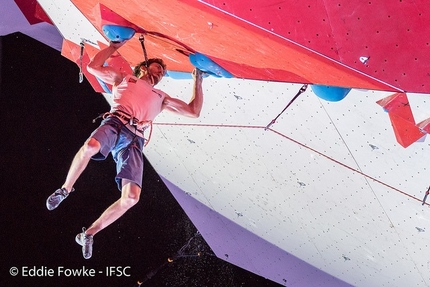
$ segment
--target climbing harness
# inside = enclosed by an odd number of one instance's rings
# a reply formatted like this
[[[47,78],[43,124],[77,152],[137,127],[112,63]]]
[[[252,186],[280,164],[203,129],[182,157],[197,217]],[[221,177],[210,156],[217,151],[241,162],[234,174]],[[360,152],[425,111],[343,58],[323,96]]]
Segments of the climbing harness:
[[[287,105],[270,123],[265,127],[265,130],[269,129],[276,121],[286,110],[297,98],[298,96],[306,91],[308,85],[306,84],[304,84],[300,89],[298,92]]]
[[[141,121],[125,112],[118,110],[116,110],[116,111],[104,113],[101,117],[104,119],[108,117],[109,116],[114,116],[119,118],[125,121],[126,123],[135,128],[135,132],[139,132],[140,133],[144,136],[145,131],[149,128],[149,133],[148,138],[144,138],[145,140],[144,147],[146,147],[150,140],[152,135],[153,125],[151,120],[145,120]]]

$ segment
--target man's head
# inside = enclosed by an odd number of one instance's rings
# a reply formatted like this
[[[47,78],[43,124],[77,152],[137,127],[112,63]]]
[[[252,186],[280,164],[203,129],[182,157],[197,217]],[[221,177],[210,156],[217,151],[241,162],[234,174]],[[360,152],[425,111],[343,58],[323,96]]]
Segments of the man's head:
[[[134,70],[133,71],[134,76],[141,78],[145,76],[147,76],[150,81],[153,82],[153,85],[157,84],[161,79],[164,75],[166,71],[166,66],[163,60],[159,58],[150,58],[152,59],[148,59],[148,65],[147,63],[148,68],[147,69],[145,65],[146,61],[144,61],[135,66]]]

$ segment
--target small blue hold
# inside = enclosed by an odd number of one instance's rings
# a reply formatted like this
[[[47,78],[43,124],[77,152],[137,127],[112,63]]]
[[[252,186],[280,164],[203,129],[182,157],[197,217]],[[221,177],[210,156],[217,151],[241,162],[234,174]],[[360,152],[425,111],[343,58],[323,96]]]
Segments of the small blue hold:
[[[112,92],[108,87],[108,85],[99,78],[97,76],[96,78],[99,83],[101,87],[104,91],[106,93],[111,94]]]
[[[167,76],[173,79],[192,79],[192,74],[187,72],[169,71],[170,70],[166,71],[166,76]]]
[[[233,75],[229,72],[216,63],[206,56],[200,53],[196,52],[195,54],[190,54],[189,57],[191,63],[197,68],[206,73],[213,75],[213,76],[218,77],[233,78]]]
[[[109,88],[107,84],[98,77],[96,77],[96,79],[105,93],[111,94],[112,92]],[[103,65],[104,67],[108,66],[108,63],[106,62],[105,61]]]
[[[327,101],[336,102],[341,100],[345,98],[348,93],[350,92],[351,88],[345,88],[332,86],[312,85],[312,89],[315,94],[322,99],[326,100]]]
[[[113,25],[103,25],[102,30],[104,34],[110,41],[117,42],[122,42],[130,39],[134,36],[135,32],[136,31],[132,28],[123,26]]]
[[[187,72],[171,71],[168,70],[167,69],[165,77],[166,76],[176,80],[189,79],[193,79],[193,77],[192,73]],[[208,77],[210,75],[206,73],[205,73],[201,76],[204,78]]]

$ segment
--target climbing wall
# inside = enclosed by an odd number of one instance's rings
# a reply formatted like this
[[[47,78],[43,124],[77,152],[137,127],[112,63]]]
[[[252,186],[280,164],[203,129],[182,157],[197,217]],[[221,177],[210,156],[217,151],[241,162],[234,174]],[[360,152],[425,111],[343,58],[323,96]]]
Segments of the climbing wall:
[[[428,206],[421,203],[427,188],[428,139],[424,138],[405,149],[396,142],[387,112],[375,102],[391,94],[387,92],[353,90],[343,101],[334,103],[321,100],[309,89],[296,100],[284,114],[266,131],[267,126],[300,89],[301,85],[230,79],[207,78],[205,82],[205,106],[200,119],[185,120],[167,113],[158,118],[152,140],[157,144],[149,144],[145,153],[158,172],[187,196],[198,201],[225,218],[216,231],[205,221],[198,225],[203,234],[231,234],[227,242],[217,240],[211,245],[220,257],[232,262],[238,261],[251,270],[254,262],[265,260],[264,254],[256,254],[249,248],[244,259],[242,247],[235,254],[231,245],[240,247],[243,241],[236,227],[230,227],[229,220],[294,256],[354,286],[402,286],[409,284],[419,286],[429,283],[424,275],[427,261],[422,255],[422,249],[430,239],[425,231],[429,215]],[[191,92],[189,83],[165,79],[162,85],[163,89],[186,100]],[[418,119],[428,117],[429,103],[426,96],[411,93],[411,105]],[[281,284],[290,274],[288,261],[281,261],[281,267],[269,278]],[[308,286],[299,280],[286,286]],[[325,286],[334,286],[332,281]]]
[[[85,40],[86,61],[106,42],[101,30],[101,13],[116,13],[115,21],[128,21],[148,31],[146,40],[149,54],[165,58],[172,72],[190,72],[193,68],[188,57],[178,50],[204,53],[232,73],[235,78],[218,78],[211,76],[204,80],[205,103],[200,119],[185,119],[165,112],[155,121],[152,139],[145,153],[218,257],[286,286],[425,286],[430,284],[427,272],[429,261],[423,255],[430,239],[426,230],[429,219],[428,203],[423,201],[428,185],[429,142],[427,138],[430,107],[427,82],[429,50],[425,35],[429,33],[428,7],[424,1],[358,2],[337,1],[330,4],[321,1],[247,2],[197,1],[72,1],[38,0],[40,5],[64,37],[63,55],[79,64],[80,41]],[[159,87],[173,96],[188,100],[191,94],[191,81],[166,77]],[[119,51],[131,65],[143,59],[137,35]],[[341,101],[327,101],[316,91],[322,86],[347,88],[349,92]],[[298,97],[284,113],[280,113],[304,84],[309,84],[306,91]]]
[[[430,50],[430,40],[424,36],[430,34],[430,8],[425,1],[406,1],[402,0],[392,1],[347,1],[339,0],[329,3],[325,1],[261,1],[255,0],[243,2],[239,1],[230,1],[208,0],[203,2],[208,6],[224,12],[245,23],[251,23],[263,30],[286,38],[378,79],[407,91],[424,92],[429,92],[428,75],[430,68],[428,61]]]
[[[99,31],[104,24],[124,25],[126,23],[133,23],[138,31],[147,31],[147,42],[148,50],[155,56],[165,58],[170,68],[174,70],[191,71],[188,58],[181,52],[184,48],[188,50],[197,51],[207,55],[238,78],[303,83],[323,84],[332,86],[353,87],[382,90],[401,91],[401,88],[385,82],[349,67],[331,58],[278,34],[263,30],[258,26],[250,24],[200,2],[171,0],[167,2],[151,1],[143,3],[131,1],[119,5],[116,1],[90,1],[74,0],[74,4]],[[131,41],[120,51],[133,65],[141,59],[141,55],[139,42]],[[112,17],[111,9],[116,16]],[[185,13],[190,17],[182,17]]]

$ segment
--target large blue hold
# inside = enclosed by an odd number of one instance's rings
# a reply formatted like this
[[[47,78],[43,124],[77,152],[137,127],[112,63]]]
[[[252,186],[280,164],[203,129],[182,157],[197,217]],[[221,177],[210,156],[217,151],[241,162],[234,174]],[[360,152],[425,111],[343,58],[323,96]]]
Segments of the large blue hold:
[[[135,32],[136,31],[132,28],[123,26],[113,25],[103,25],[102,30],[104,34],[110,41],[117,42],[122,42],[130,39],[134,36]]]
[[[341,100],[345,98],[348,93],[350,92],[351,88],[345,88],[332,86],[312,85],[312,89],[315,94],[322,99],[326,100],[327,101],[336,102]]]

